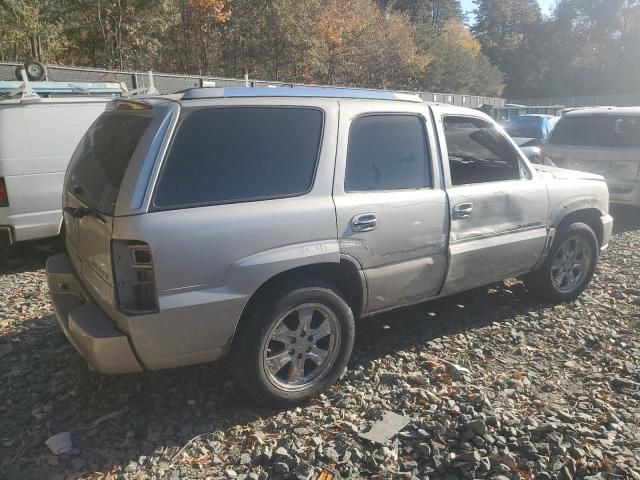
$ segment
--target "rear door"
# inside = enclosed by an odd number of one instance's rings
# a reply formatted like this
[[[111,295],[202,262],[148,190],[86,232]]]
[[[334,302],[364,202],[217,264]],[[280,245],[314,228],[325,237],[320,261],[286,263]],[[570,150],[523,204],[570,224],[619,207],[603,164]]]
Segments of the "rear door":
[[[428,120],[428,109],[420,103],[341,101],[336,168],[333,193],[337,216],[338,234],[341,254],[359,263],[364,272],[368,288],[367,311],[375,311],[437,295],[441,287],[446,267],[446,242],[448,227],[448,218],[446,196],[442,186],[432,125]]]
[[[541,256],[547,239],[548,209],[548,196],[546,186],[528,166],[518,151],[502,132],[492,123],[483,117],[441,110],[438,115],[439,119],[438,126],[446,143],[442,146],[451,220],[449,251],[450,258],[448,274],[443,289],[443,294],[459,292],[521,274],[531,269]]]
[[[119,191],[126,170],[147,129],[152,121],[151,111],[134,112],[112,110],[100,116],[88,130],[78,146],[71,160],[65,180],[64,199],[64,215],[68,254],[75,269],[81,276],[86,285],[106,303],[113,303],[113,278],[111,262],[111,242],[112,220]]]

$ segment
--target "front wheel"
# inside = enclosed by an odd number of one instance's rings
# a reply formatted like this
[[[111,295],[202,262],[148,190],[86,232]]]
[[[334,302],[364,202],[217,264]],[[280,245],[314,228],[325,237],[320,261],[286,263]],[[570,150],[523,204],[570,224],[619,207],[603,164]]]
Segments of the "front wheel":
[[[330,285],[314,280],[304,280],[283,289],[280,293],[258,302],[251,307],[237,332],[229,359],[233,371],[237,380],[258,402],[277,407],[290,407],[311,399],[336,382],[349,360],[353,346],[355,325],[352,310],[337,290]]]
[[[547,257],[541,267],[527,275],[523,279],[529,290],[543,300],[557,303],[573,301],[582,294],[591,280],[596,266],[599,251],[597,238],[592,229],[586,224],[578,222],[563,227],[558,231]]]

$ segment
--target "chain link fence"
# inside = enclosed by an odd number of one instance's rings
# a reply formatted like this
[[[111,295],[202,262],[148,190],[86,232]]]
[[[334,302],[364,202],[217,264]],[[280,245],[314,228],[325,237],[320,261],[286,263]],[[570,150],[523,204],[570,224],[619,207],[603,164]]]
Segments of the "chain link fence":
[[[117,71],[101,69],[51,65],[47,67],[49,80],[71,82],[76,81],[80,82],[115,81],[124,83],[129,90],[148,86],[149,78],[147,72]],[[160,93],[173,93],[185,89],[204,86],[229,87],[245,87],[245,80],[216,77],[185,75],[159,73],[153,72],[153,78],[155,86]],[[425,101],[451,104],[473,108],[478,108],[484,105],[490,105],[494,107],[501,107],[505,105],[505,99],[492,97],[426,92],[405,91],[404,93],[417,94]],[[257,80],[249,80],[249,85],[253,87],[327,87],[327,86]],[[18,63],[0,63],[0,80],[16,80],[15,71]]]
[[[509,104],[532,106],[549,105],[561,105],[568,108],[573,108],[599,106],[608,106],[621,107],[640,106],[640,94],[621,94],[619,95],[583,96],[550,97],[534,98],[521,98],[509,100]]]

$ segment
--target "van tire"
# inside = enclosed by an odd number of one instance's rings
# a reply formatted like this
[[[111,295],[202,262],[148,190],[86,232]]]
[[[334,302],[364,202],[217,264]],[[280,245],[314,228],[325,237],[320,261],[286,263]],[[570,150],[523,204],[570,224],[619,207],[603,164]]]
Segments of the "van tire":
[[[335,287],[320,280],[302,278],[288,284],[282,288],[264,293],[244,314],[235,337],[228,360],[230,369],[236,380],[249,394],[251,399],[270,407],[287,408],[301,404],[317,396],[336,382],[346,367],[352,351],[355,333],[355,321],[350,307]],[[326,349],[326,357],[318,356],[325,359],[318,363],[308,358]],[[268,358],[277,356],[283,360],[279,363],[269,363]],[[291,343],[281,343],[274,338],[285,338]],[[294,364],[303,377],[294,375]],[[317,332],[317,339],[312,339],[312,332]],[[332,332],[322,337],[324,330]],[[309,319],[307,323],[302,320],[303,316]],[[291,378],[300,378],[297,382]],[[306,324],[309,331],[304,331]],[[275,371],[281,365],[281,370]]]
[[[552,246],[543,264],[536,270],[526,275],[522,279],[530,292],[542,300],[552,303],[572,302],[581,295],[590,283],[594,273],[599,253],[599,246],[597,238],[592,229],[584,223],[577,222],[560,228],[554,239]],[[573,284],[568,281],[563,289],[564,280],[558,284],[557,280],[561,275],[564,268],[565,273],[564,278],[570,275],[574,277],[578,269],[571,269],[573,264],[581,264],[579,277]],[[563,252],[570,253],[573,245],[582,252],[576,259],[566,260],[563,266]]]

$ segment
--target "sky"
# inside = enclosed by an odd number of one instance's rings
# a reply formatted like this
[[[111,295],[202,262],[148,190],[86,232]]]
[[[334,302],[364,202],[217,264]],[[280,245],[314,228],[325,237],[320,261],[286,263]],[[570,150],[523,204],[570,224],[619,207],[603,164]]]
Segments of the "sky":
[[[555,0],[538,0],[542,10],[543,14],[548,15],[551,11],[556,3]],[[473,4],[473,0],[461,0],[462,9],[464,13],[470,13],[475,8]],[[469,20],[473,20],[470,17]]]

